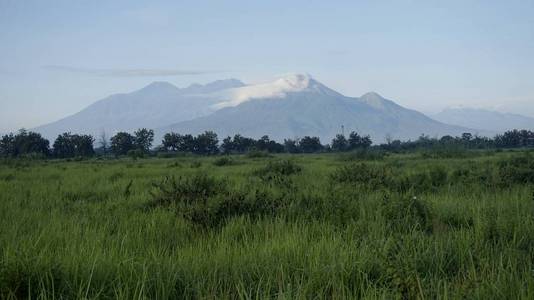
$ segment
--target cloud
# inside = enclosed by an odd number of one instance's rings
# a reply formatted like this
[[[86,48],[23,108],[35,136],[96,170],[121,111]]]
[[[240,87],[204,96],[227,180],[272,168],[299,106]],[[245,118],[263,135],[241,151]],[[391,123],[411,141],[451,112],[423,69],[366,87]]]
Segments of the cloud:
[[[49,65],[42,68],[46,70],[64,72],[85,74],[97,76],[108,77],[143,77],[166,76],[200,75],[204,74],[217,73],[217,71],[184,70],[172,69],[98,69],[74,67],[70,66],[53,65]]]

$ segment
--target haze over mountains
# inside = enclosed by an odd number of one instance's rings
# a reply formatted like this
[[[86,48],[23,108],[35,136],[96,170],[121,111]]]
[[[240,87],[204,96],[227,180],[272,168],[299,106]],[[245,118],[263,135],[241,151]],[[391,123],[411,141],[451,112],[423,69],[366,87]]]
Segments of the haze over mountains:
[[[236,79],[221,80],[204,85],[195,84],[185,88],[178,88],[167,82],[155,82],[133,93],[113,95],[98,101],[77,113],[57,121],[34,129],[53,141],[59,134],[67,131],[91,134],[98,137],[104,130],[108,137],[119,131],[132,131],[141,127],[151,128],[155,130],[157,144],[163,134],[170,131],[195,134],[208,130],[213,130],[221,137],[237,134],[258,138],[267,134],[273,139],[281,141],[285,138],[296,138],[308,135],[320,137],[323,143],[329,142],[344,127],[345,133],[356,131],[361,134],[369,134],[375,142],[383,142],[387,137],[404,140],[417,138],[423,133],[431,136],[458,135],[466,131],[482,134],[493,134],[492,128],[482,127],[450,125],[433,119],[419,112],[405,108],[373,92],[367,93],[360,97],[349,97],[332,90],[310,76],[301,74],[293,74],[262,84],[247,85]]]
[[[497,112],[483,109],[469,108],[448,108],[439,113],[432,116],[435,119],[441,122],[459,125],[471,128],[488,130],[498,132],[502,132],[513,129],[525,129],[534,130],[534,118],[529,117],[517,114]]]

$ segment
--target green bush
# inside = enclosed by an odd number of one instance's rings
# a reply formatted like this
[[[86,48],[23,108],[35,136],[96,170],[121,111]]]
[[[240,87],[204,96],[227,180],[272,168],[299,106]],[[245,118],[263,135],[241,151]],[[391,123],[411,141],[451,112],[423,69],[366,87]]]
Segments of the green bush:
[[[173,209],[182,217],[193,224],[206,228],[213,228],[222,225],[230,218],[244,215],[254,218],[266,215],[274,215],[278,213],[283,205],[282,199],[265,190],[250,188],[243,190],[231,189],[226,181],[211,177],[204,173],[198,173],[189,177],[180,177],[176,179],[172,177],[167,177],[160,183],[153,184],[154,189],[151,193],[152,197],[148,207],[163,207]]]

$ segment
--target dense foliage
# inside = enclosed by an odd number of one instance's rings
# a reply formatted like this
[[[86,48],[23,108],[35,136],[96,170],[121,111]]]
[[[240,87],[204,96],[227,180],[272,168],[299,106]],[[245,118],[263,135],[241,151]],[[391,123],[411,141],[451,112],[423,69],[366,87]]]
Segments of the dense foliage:
[[[369,149],[398,153],[419,150],[432,150],[450,154],[452,158],[467,149],[502,149],[534,147],[534,132],[527,130],[513,130],[497,135],[493,138],[474,136],[470,133],[464,133],[461,137],[445,136],[438,138],[434,138],[424,135],[413,141],[404,141],[388,139],[386,143],[372,146],[371,136],[362,136],[355,132],[351,132],[348,138],[341,134],[336,135],[330,144],[323,145],[318,137],[308,136],[296,139],[285,139],[282,144],[272,140],[266,135],[256,140],[249,137],[244,137],[238,134],[233,137],[228,136],[220,142],[216,133],[212,131],[207,131],[196,136],[171,132],[164,135],[160,145],[152,149],[154,138],[154,131],[142,127],[131,134],[127,132],[119,132],[111,137],[108,150],[108,142],[104,133],[99,140],[100,148],[92,149],[95,140],[92,136],[67,133],[59,135],[53,144],[53,148],[49,150],[49,142],[37,133],[22,130],[16,135],[12,134],[4,135],[0,140],[0,156],[11,157],[34,155],[45,157],[49,155],[60,158],[81,157],[88,157],[93,155],[95,151],[99,154],[107,154],[109,149],[116,156],[129,155],[135,158],[143,157],[155,153],[190,153],[199,155],[234,154],[254,152],[258,151],[272,153],[307,153],[359,151]]]

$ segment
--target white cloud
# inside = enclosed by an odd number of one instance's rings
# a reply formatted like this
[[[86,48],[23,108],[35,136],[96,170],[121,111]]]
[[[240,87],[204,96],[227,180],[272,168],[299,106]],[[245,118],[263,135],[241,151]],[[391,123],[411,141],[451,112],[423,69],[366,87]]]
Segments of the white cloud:
[[[311,78],[309,75],[297,74],[291,74],[293,75],[288,75],[268,83],[262,83],[224,91],[219,97],[226,99],[214,105],[213,108],[217,109],[236,106],[251,99],[272,98],[281,98],[285,97],[287,93],[301,91],[309,87]]]

